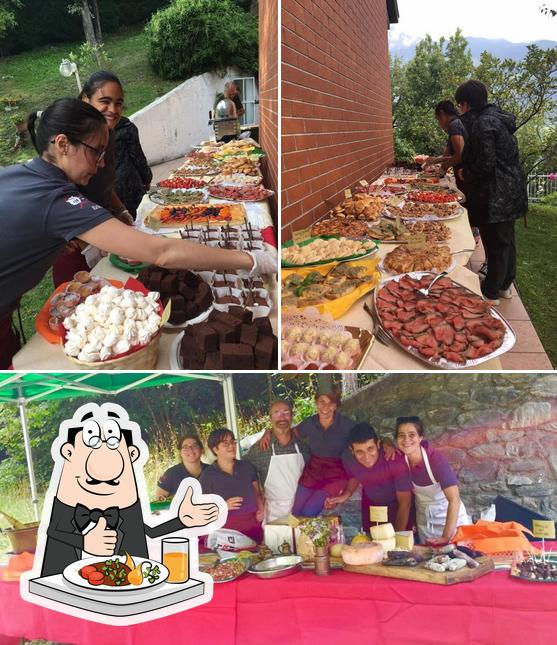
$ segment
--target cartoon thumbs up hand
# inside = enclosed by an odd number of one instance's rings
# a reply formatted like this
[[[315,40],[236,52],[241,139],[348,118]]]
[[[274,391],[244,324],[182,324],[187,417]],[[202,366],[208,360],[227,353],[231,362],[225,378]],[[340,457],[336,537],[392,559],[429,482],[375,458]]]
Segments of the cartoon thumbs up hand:
[[[219,509],[216,503],[211,503],[197,504],[193,502],[193,489],[190,485],[186,491],[185,495],[179,507],[178,516],[181,522],[188,528],[205,526],[217,520],[219,513]]]
[[[95,527],[88,532],[84,537],[84,551],[92,555],[104,557],[113,555],[114,553],[117,541],[117,532],[111,529],[107,529],[107,523],[105,518],[101,515]]]

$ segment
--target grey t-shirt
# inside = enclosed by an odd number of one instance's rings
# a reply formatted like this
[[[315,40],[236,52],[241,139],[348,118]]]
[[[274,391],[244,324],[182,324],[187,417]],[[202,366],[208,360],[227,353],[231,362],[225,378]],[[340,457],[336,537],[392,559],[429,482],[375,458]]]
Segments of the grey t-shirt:
[[[467,137],[467,133],[465,128],[462,122],[459,118],[454,118],[451,122],[448,127],[447,131],[448,137],[447,144],[447,148],[450,155],[453,155],[455,151],[452,142],[451,137],[456,135],[464,137],[465,142]]]
[[[14,310],[20,297],[37,285],[53,263],[68,241],[106,221],[112,217],[108,211],[86,199],[68,179],[61,169],[38,157],[27,163],[11,166],[0,170],[0,226],[2,233],[0,237],[0,319]]]

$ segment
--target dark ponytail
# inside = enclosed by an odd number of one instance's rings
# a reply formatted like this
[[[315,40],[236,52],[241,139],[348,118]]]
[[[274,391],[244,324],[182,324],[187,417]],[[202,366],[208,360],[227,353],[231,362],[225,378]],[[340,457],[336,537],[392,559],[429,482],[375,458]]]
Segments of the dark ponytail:
[[[121,83],[117,76],[107,71],[99,71],[94,73],[93,73],[85,83],[81,92],[78,97],[78,98],[83,100],[86,96],[90,100],[97,90],[103,87],[106,83],[113,82],[117,84],[123,92],[123,88]]]
[[[442,113],[443,113],[449,116],[459,117],[460,115],[455,105],[449,100],[446,100],[439,102],[435,108],[435,113],[438,118]]]
[[[38,153],[42,155],[47,149],[51,140],[59,134],[64,134],[70,142],[75,144],[97,131],[106,124],[104,116],[92,106],[78,99],[72,98],[63,98],[56,101],[43,112],[31,113],[28,118],[27,125],[33,144]]]

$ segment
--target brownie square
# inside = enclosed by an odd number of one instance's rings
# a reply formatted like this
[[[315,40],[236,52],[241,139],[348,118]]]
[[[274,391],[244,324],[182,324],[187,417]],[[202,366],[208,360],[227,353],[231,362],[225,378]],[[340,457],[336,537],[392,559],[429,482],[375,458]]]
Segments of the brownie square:
[[[253,319],[252,312],[240,306],[232,306],[228,308],[228,313],[236,317],[246,324],[251,324]]]
[[[207,283],[202,282],[199,286],[195,297],[194,301],[198,306],[200,311],[204,311],[211,305],[213,301],[213,297],[211,289]]]
[[[228,325],[232,325],[233,321],[237,321],[237,319],[226,312],[220,311],[215,309],[210,312],[208,320],[211,322],[215,322],[216,321],[224,323]]]
[[[271,366],[275,343],[275,339],[268,336],[262,336],[256,345],[255,349],[256,369],[269,369]]]
[[[204,353],[218,350],[219,342],[219,337],[217,331],[212,326],[205,322],[190,327],[190,331],[198,346]]]
[[[206,355],[204,364],[203,369],[210,370],[218,370],[222,369],[221,357],[219,352],[211,352]]]
[[[198,316],[201,312],[199,306],[193,301],[185,301],[185,308],[186,316],[188,320],[192,319]]]
[[[170,295],[171,307],[171,311],[180,311],[185,312],[185,302],[183,296],[178,294]]]
[[[196,288],[202,284],[205,284],[201,278],[196,274],[190,271],[184,271],[180,273],[180,279],[184,282],[191,288],[194,290],[198,290]]]
[[[236,343],[239,339],[237,331],[233,328],[222,322],[215,321],[211,323],[211,327],[216,330],[219,335],[219,339],[220,343]]]
[[[139,271],[138,276],[138,280],[144,284],[145,286],[148,282],[150,276],[152,272],[152,268],[150,267],[144,267]]]
[[[269,318],[267,316],[263,317],[255,318],[253,322],[259,329],[260,335],[267,336],[273,336],[273,330],[272,325]]]
[[[184,335],[181,343],[180,350],[183,366],[186,368],[193,368],[193,364],[199,364],[203,365],[205,358],[205,353],[200,346],[198,339],[189,335]]]
[[[185,311],[175,310],[171,310],[171,312],[168,320],[170,324],[175,325],[180,325],[186,322],[187,319]]]
[[[179,282],[178,287],[178,292],[185,300],[189,301],[194,299],[196,295],[196,291],[184,282]]]
[[[254,366],[254,357],[252,348],[248,345],[224,343],[220,345],[220,352],[223,369],[232,369],[241,370],[252,369]]]
[[[160,271],[156,271],[151,273],[147,280],[149,289],[155,291],[161,291],[161,285],[163,277],[163,273]]]
[[[168,274],[163,277],[161,283],[161,287],[164,293],[173,294],[177,293],[178,283],[178,277],[174,274]]]
[[[258,339],[258,335],[259,331],[257,327],[253,325],[241,324],[240,343],[249,345],[255,347]]]

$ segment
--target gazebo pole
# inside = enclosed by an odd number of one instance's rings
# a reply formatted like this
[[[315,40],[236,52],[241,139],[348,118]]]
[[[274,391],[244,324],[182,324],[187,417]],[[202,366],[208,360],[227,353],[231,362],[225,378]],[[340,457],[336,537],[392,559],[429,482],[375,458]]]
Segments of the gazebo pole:
[[[223,376],[223,391],[227,426],[233,433],[237,441],[237,457],[240,458],[240,447],[239,443],[240,439],[237,423],[236,410],[236,405],[234,389],[232,375],[228,374]]]
[[[38,503],[35,480],[32,455],[30,441],[28,433],[28,428],[26,412],[26,401],[22,394],[20,387],[20,395],[18,398],[18,404],[20,415],[20,419],[23,433],[25,449],[31,492],[33,508],[36,521],[39,521],[39,514]]]

